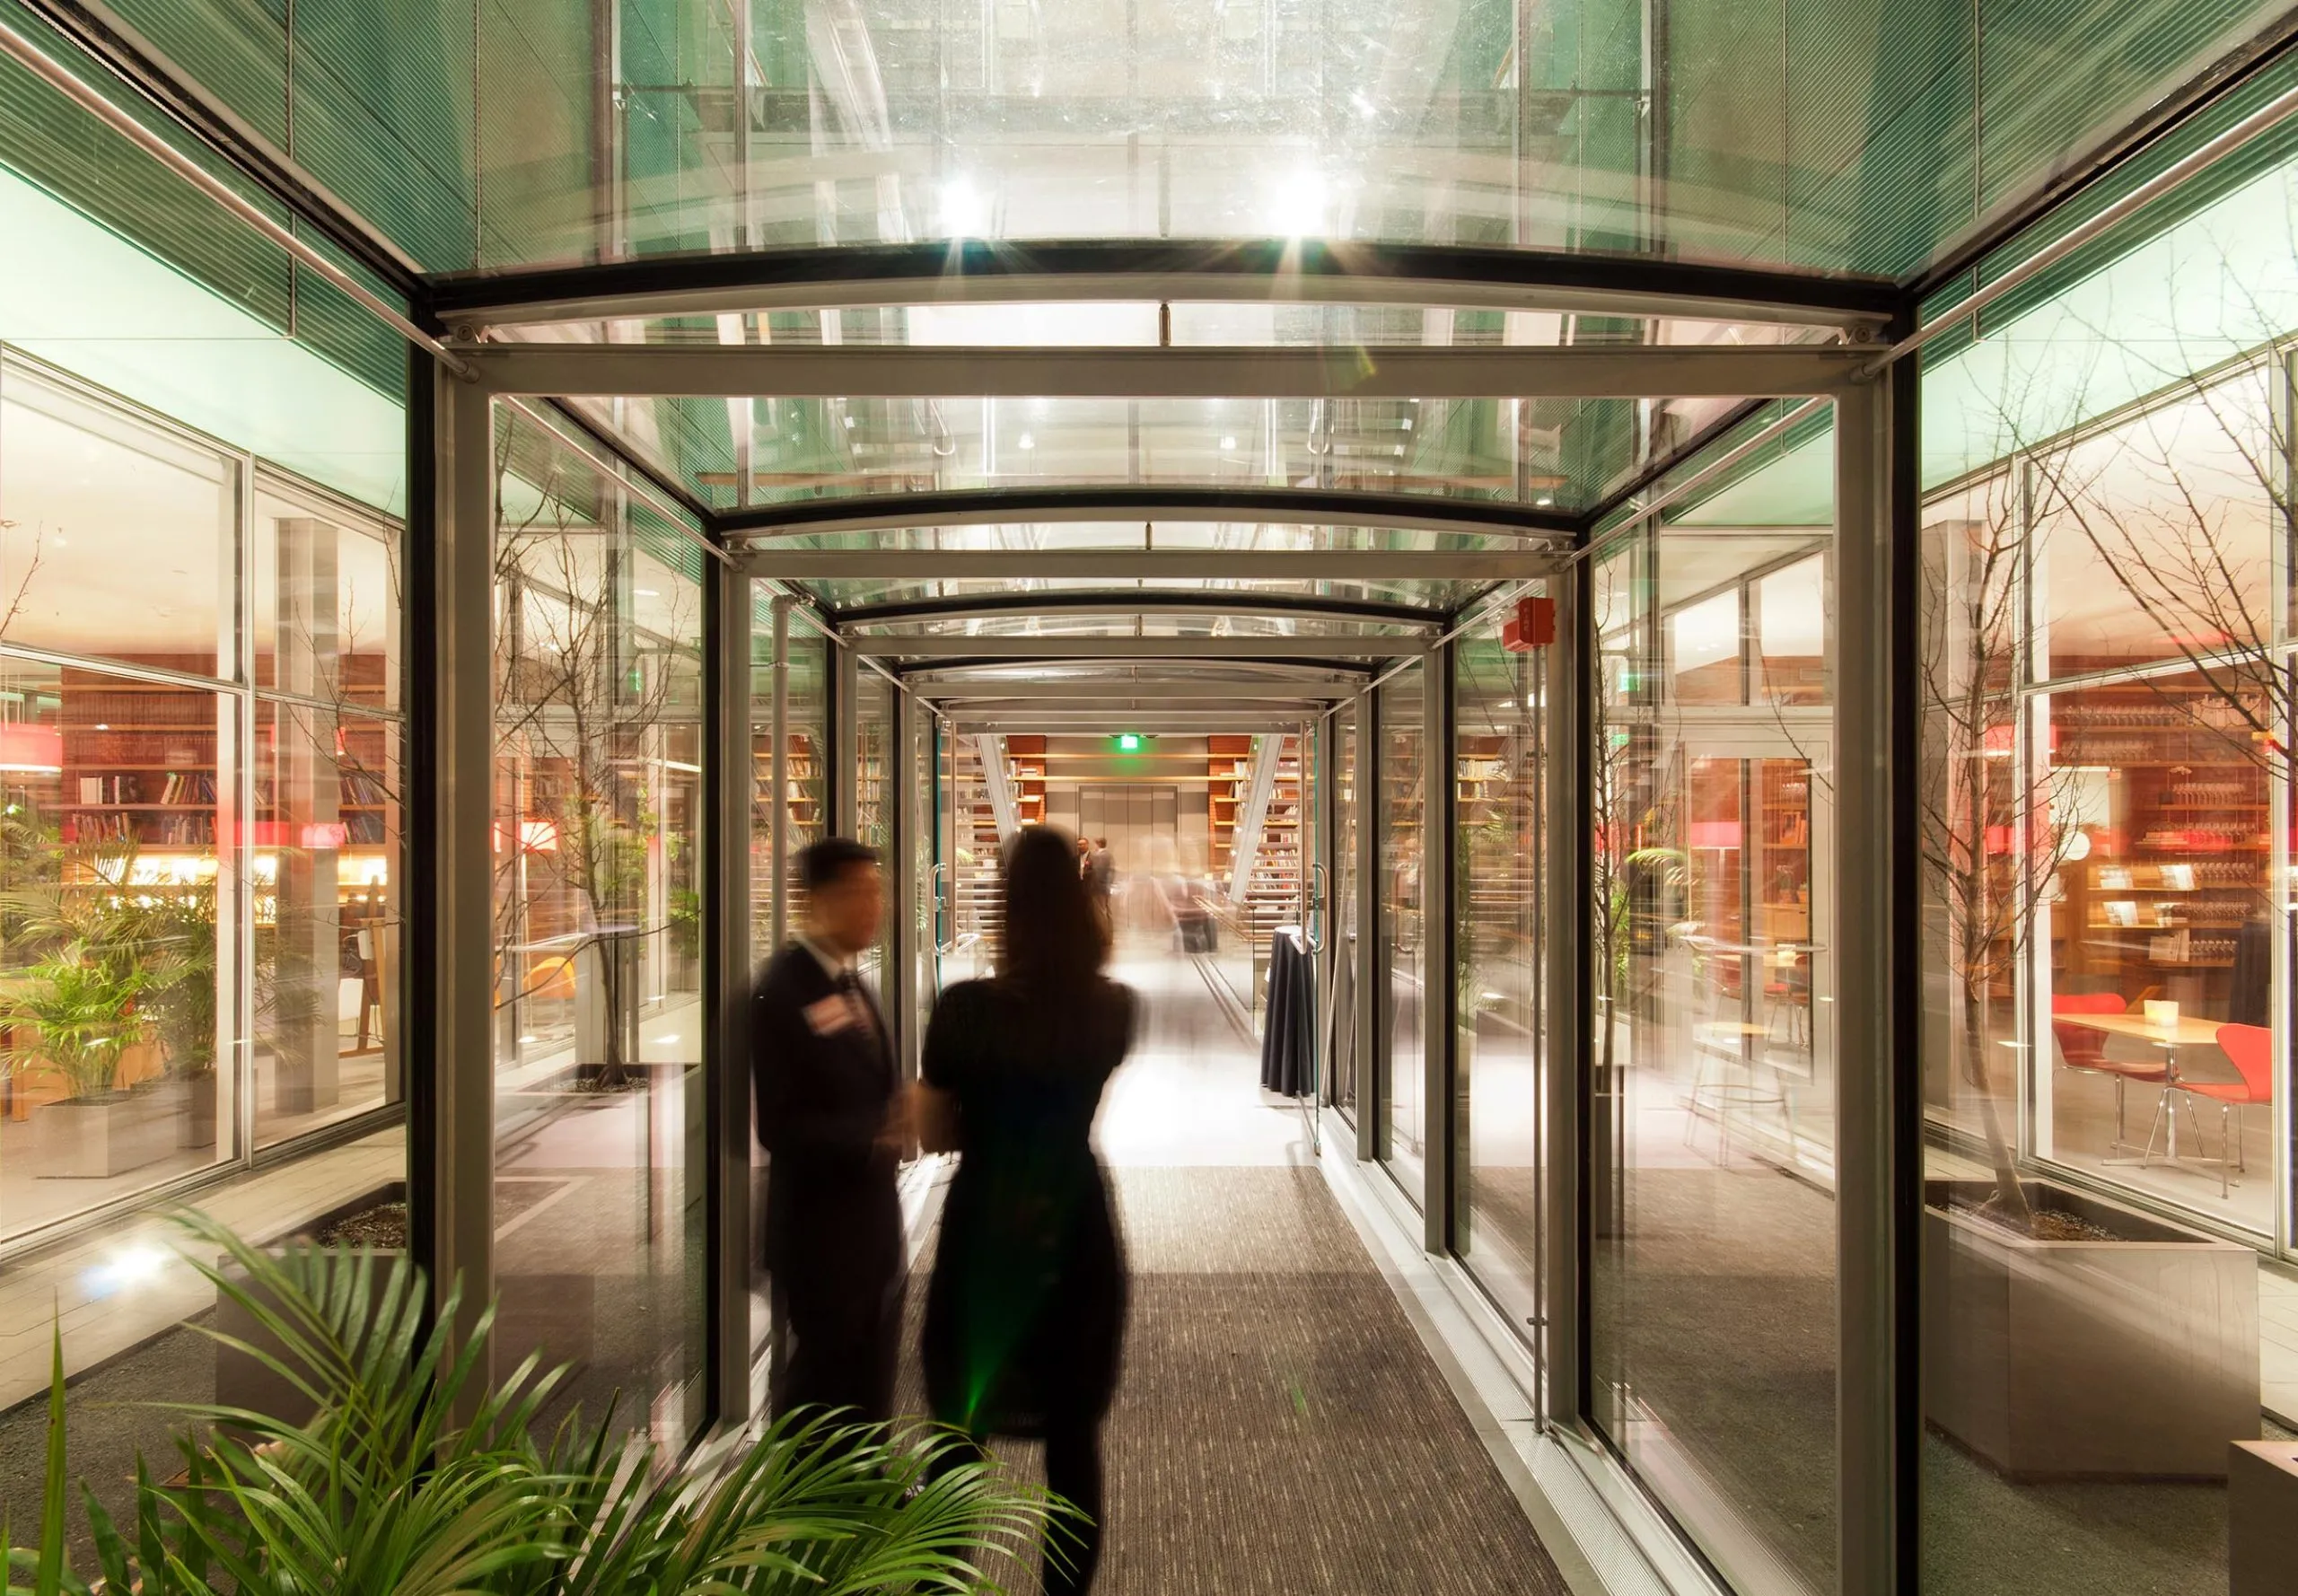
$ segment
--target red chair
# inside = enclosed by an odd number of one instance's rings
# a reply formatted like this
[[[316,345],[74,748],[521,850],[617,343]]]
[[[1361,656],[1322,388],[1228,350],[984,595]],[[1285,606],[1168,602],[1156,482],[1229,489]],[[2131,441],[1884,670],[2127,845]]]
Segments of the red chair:
[[[2232,1022],[2217,1028],[2216,1041],[2241,1077],[2234,1083],[2199,1083],[2182,1079],[2174,1083],[2175,1090],[2219,1102],[2222,1109],[2222,1198],[2228,1195],[2228,1163],[2247,1171],[2241,1156],[2241,1121],[2231,1118],[2233,1109],[2272,1103],[2272,1032],[2268,1028]],[[2227,1136],[2231,1126],[2233,1138],[2230,1146]]]
[[[2091,1027],[2054,1019],[2051,1029],[2058,1046],[2064,1067],[2080,1073],[2106,1075],[2113,1079],[2117,1115],[2116,1137],[2109,1151],[2110,1156],[2121,1153],[2127,1147],[2126,1088],[2131,1080],[2164,1086],[2170,1082],[2168,1062],[2113,1060],[2104,1057],[2109,1033]],[[2055,995],[2051,1003],[2053,1015],[2095,1014],[2121,1014],[2128,1012],[2123,999],[2114,993]]]

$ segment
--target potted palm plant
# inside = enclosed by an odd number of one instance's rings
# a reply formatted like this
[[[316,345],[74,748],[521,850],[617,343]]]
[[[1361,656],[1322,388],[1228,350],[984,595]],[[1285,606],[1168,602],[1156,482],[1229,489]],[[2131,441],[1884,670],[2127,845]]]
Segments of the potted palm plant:
[[[44,1075],[65,1087],[63,1099],[47,1105],[35,1118],[32,1153],[36,1172],[42,1177],[108,1178],[153,1162],[170,1151],[167,1122],[150,1097],[119,1084],[121,1053],[140,1032],[136,1004],[143,976],[76,942],[62,945],[18,977],[0,1000],[0,1022],[9,1028],[5,1056],[14,1076]]]
[[[579,1416],[551,1432],[538,1418],[563,1373],[527,1364],[488,1390],[458,1335],[455,1302],[433,1315],[429,1287],[411,1264],[359,1250],[307,1249],[275,1256],[197,1215],[184,1215],[189,1258],[227,1300],[262,1322],[277,1371],[312,1399],[310,1416],[285,1420],[209,1403],[177,1404],[180,1484],[161,1485],[140,1459],[124,1523],[83,1491],[98,1579],[72,1570],[66,1511],[69,1478],[60,1338],[54,1355],[39,1544],[0,1548],[33,1591],[80,1596],[96,1590],[186,1596],[227,1586],[242,1591],[327,1590],[348,1596],[597,1596],[645,1590],[663,1596],[855,1596],[890,1592],[959,1593],[993,1588],[987,1568],[1024,1559],[1042,1543],[1057,1557],[1071,1510],[987,1463],[948,1457],[956,1438],[916,1425],[835,1427],[821,1419],[785,1420],[756,1436],[735,1431],[681,1456],[646,1438],[621,1438],[610,1415]]]

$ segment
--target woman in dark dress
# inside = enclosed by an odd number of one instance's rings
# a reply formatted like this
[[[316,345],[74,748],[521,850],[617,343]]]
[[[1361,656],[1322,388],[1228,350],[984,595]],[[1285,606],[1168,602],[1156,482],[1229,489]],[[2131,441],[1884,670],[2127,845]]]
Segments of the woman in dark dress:
[[[1048,1486],[1088,1518],[1048,1556],[1044,1586],[1049,1596],[1085,1591],[1098,1561],[1102,1500],[1099,1434],[1118,1376],[1127,1293],[1125,1267],[1104,1171],[1088,1139],[1104,1086],[1132,1044],[1135,994],[1103,976],[1109,938],[1066,836],[1035,826],[1016,837],[1004,859],[1003,942],[996,977],[953,986],[940,997],[925,1040],[919,1118],[928,1148],[960,1152],[960,1166],[947,1194],[926,1303],[922,1359],[934,1417],[979,1441],[996,1434],[1043,1437]]]

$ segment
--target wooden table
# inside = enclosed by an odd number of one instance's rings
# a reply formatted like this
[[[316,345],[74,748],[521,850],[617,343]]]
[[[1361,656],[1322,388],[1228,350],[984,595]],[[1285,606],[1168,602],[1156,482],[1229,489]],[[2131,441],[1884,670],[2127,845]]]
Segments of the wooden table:
[[[2217,1032],[2223,1022],[2198,1020],[2184,1016],[2167,1025],[2149,1021],[2142,1014],[2053,1013],[2051,1023],[2078,1026],[2162,1048],[2165,1053],[2165,1086],[2174,1086],[2179,1080],[2178,1052],[2180,1048],[2215,1047]],[[2175,1104],[2171,1110],[2166,1157],[2171,1163],[2179,1162]],[[2152,1131],[2149,1143],[2137,1159],[2105,1159],[2109,1165],[2146,1165],[2151,1162]]]

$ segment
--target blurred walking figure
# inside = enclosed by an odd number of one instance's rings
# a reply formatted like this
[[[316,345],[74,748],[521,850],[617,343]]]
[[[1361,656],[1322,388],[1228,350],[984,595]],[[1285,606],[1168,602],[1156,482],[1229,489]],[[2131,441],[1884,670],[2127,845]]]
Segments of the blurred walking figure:
[[[877,855],[854,840],[831,837],[804,848],[796,863],[806,900],[803,927],[762,971],[754,995],[753,1074],[759,1136],[770,1156],[764,1250],[782,1338],[772,1403],[776,1414],[809,1406],[849,1409],[855,1421],[890,1418],[908,1266],[896,1179],[908,1135],[894,1059],[881,1012],[855,971],[855,959],[876,942],[883,913],[883,885]]]
[[[929,1148],[959,1151],[961,1162],[949,1189],[927,1296],[923,1353],[928,1395],[935,1417],[980,1441],[991,1435],[1042,1435],[1048,1486],[1089,1516],[1074,1543],[1057,1539],[1044,1570],[1048,1596],[1084,1592],[1098,1563],[1103,1508],[1099,1434],[1118,1371],[1127,1293],[1126,1272],[1105,1174],[1089,1140],[1102,1090],[1132,1044],[1137,1004],[1132,990],[1104,978],[1109,937],[1069,839],[1048,827],[1020,831],[1004,858],[1003,940],[996,977],[952,986],[939,1000],[925,1040],[919,1119]]]

